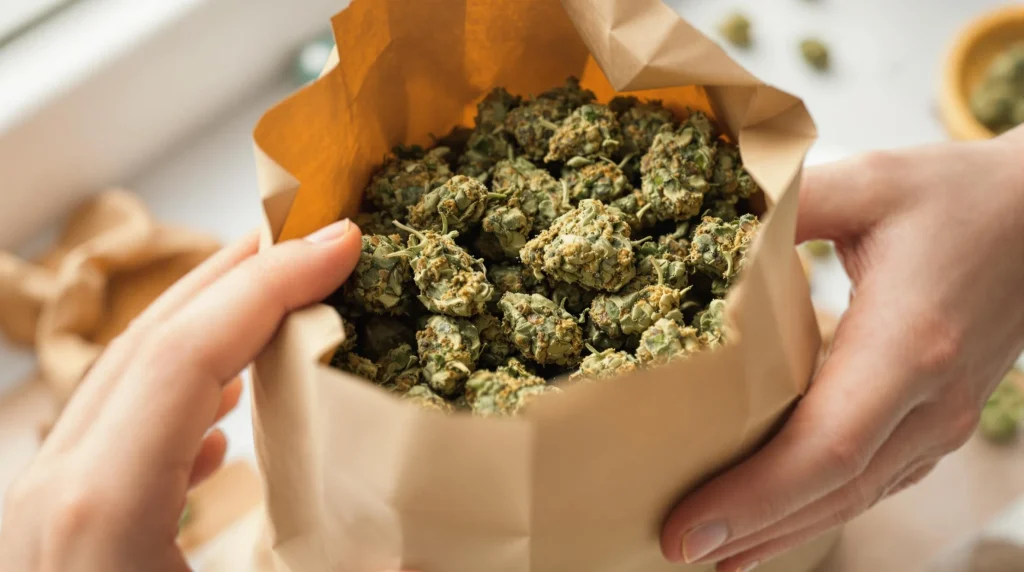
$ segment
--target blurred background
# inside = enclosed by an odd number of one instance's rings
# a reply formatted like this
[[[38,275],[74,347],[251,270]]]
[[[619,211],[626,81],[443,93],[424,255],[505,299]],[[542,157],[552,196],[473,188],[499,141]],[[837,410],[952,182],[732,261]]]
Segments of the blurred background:
[[[223,241],[234,239],[259,223],[251,131],[262,112],[318,74],[330,52],[329,17],[349,4],[342,0],[0,0],[0,250],[26,260],[46,252],[70,212],[96,193],[117,186],[132,191],[158,220],[207,232]],[[951,137],[940,112],[944,75],[952,48],[973,20],[1000,8],[1023,3],[981,0],[665,0],[694,25],[723,44],[732,56],[762,79],[804,99],[819,128],[820,139],[808,160],[814,164],[863,152],[947,140]],[[928,480],[924,486],[852,525],[829,570],[915,570],[976,531],[1024,492],[1024,450],[971,443],[961,464]],[[850,288],[837,259],[827,255],[813,261],[813,296],[818,307],[835,317],[846,305]],[[0,341],[0,399],[16,394],[37,368],[32,348]],[[230,458],[249,459],[252,453],[248,408],[244,406],[224,422],[232,441]],[[730,44],[721,26],[738,13],[749,22],[749,46]],[[828,69],[816,69],[802,55],[801,42],[812,38],[828,49]],[[24,460],[0,453],[0,487]],[[913,554],[897,563],[884,555],[893,551]],[[988,485],[992,498],[967,489]],[[6,433],[0,428],[0,451]]]

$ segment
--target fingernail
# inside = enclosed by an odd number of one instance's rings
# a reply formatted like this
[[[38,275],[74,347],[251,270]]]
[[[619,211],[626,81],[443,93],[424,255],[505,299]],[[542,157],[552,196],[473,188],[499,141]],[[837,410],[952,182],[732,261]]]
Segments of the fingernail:
[[[738,569],[737,572],[750,572],[756,568],[759,564],[759,561],[754,561]]]
[[[692,563],[706,556],[724,544],[729,534],[727,526],[722,522],[713,522],[698,526],[692,529],[683,536],[682,545],[683,558],[686,563]]]
[[[323,243],[338,239],[344,236],[348,233],[351,226],[350,220],[346,218],[340,221],[335,222],[312,233],[306,236],[305,240],[312,243]]]

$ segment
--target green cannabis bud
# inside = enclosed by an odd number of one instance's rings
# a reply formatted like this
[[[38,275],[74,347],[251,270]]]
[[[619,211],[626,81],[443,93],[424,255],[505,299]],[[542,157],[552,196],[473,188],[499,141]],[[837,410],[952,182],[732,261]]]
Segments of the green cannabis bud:
[[[994,443],[1004,443],[1010,441],[1017,435],[1020,426],[1024,419],[1024,393],[1015,383],[1014,378],[1023,374],[1018,370],[1014,369],[1006,376],[986,402],[981,414],[979,430],[984,437]]]
[[[651,213],[657,220],[683,220],[699,215],[705,192],[709,192],[717,155],[717,148],[714,143],[714,134],[710,121],[704,113],[696,111],[675,131],[665,127],[655,138],[650,150],[641,161],[642,184],[641,189],[645,198],[650,205]]]
[[[578,359],[582,348],[582,330],[574,317],[550,300],[541,295],[531,294],[506,293],[498,303],[503,315],[503,328],[506,335],[524,356],[540,364],[571,365]]]
[[[482,349],[479,331],[473,323],[465,319],[434,315],[428,319],[424,328],[417,332],[416,336],[422,379],[434,391],[443,396],[451,397],[461,392],[465,381],[475,368]]]
[[[636,354],[639,362],[644,365],[659,365],[672,360],[684,358],[701,349],[700,343],[696,329],[684,326],[675,320],[667,319],[659,319],[642,333]]]
[[[510,376],[514,378],[526,378],[537,377],[537,373],[517,358],[512,357],[507,360],[504,365],[498,367],[496,371]]]
[[[418,157],[418,152],[411,152],[403,158],[397,154],[387,159],[382,168],[372,179],[365,193],[367,199],[378,209],[387,212],[394,219],[404,220],[408,209],[417,203],[423,195],[449,180],[452,176],[446,158],[450,151],[444,147],[438,147]]]
[[[408,390],[402,397],[406,400],[426,410],[439,412],[449,414],[454,411],[454,407],[442,397],[435,393],[428,387],[424,385],[416,385]]]
[[[475,118],[475,128],[468,139],[464,153],[459,158],[457,173],[483,180],[491,171],[497,162],[509,156],[514,150],[510,135],[504,130],[504,124],[509,111],[521,104],[521,98],[512,95],[503,88],[499,87],[492,90],[477,105],[477,114]]]
[[[576,109],[557,127],[549,141],[549,151],[544,158],[544,162],[565,161],[575,157],[594,158],[612,156],[622,146],[622,133],[615,114],[606,106],[598,104],[586,104]]]
[[[420,382],[420,372],[418,356],[411,346],[403,343],[387,352],[378,364],[378,373],[377,382],[387,390],[399,393],[404,393]]]
[[[492,179],[492,188],[494,192],[508,195],[507,205],[521,210],[531,221],[533,230],[540,231],[549,228],[556,218],[571,209],[565,186],[550,175],[545,169],[539,168],[524,157],[502,160],[496,165]]]
[[[739,217],[738,200],[737,196],[718,196],[714,197],[708,196],[705,199],[702,215],[721,219],[726,222],[733,221]]]
[[[823,42],[817,39],[805,39],[800,44],[800,50],[804,59],[810,66],[819,71],[826,71],[829,67],[830,63],[828,46]]]
[[[458,231],[465,231],[480,223],[490,199],[504,198],[504,195],[491,193],[479,180],[462,175],[456,175],[437,188],[423,195],[418,203],[409,210],[409,224],[417,228],[444,232],[446,228]]]
[[[719,31],[724,38],[732,44],[738,47],[747,48],[751,46],[752,40],[750,31],[751,25],[750,20],[744,15],[740,13],[733,13],[724,20],[719,26]]]
[[[493,242],[496,246],[489,249],[489,258],[499,260],[504,258],[516,259],[521,249],[526,243],[532,228],[532,220],[519,208],[506,205],[501,205],[489,209],[484,217],[482,222],[483,236],[493,237]],[[494,254],[501,254],[496,258]],[[496,251],[491,249],[496,247]],[[489,240],[485,238],[481,240]]]
[[[679,290],[660,284],[647,285],[635,293],[600,295],[595,298],[588,312],[588,317],[595,326],[613,338],[642,333],[659,319],[666,318],[675,321],[683,322],[683,316],[681,310],[685,296],[685,291]]]
[[[645,194],[640,190],[633,190],[632,192],[611,202],[610,207],[616,209],[621,213],[621,217],[625,220],[633,232],[638,232],[650,228],[657,224],[658,219],[651,210],[651,204]]]
[[[420,291],[419,300],[430,312],[465,317],[478,314],[484,310],[487,302],[493,294],[493,286],[487,281],[483,262],[471,255],[454,242],[457,233],[437,233],[430,231],[421,232],[395,223],[411,233],[410,246],[404,251],[396,253],[389,256],[409,256],[414,280]]]
[[[688,262],[698,269],[712,276],[720,278],[731,283],[742,270],[748,248],[753,241],[759,228],[759,221],[755,216],[747,214],[734,221],[727,222],[714,217],[704,217],[699,225],[694,230]]]
[[[690,248],[690,225],[689,221],[683,221],[676,224],[676,229],[657,238],[657,244],[661,249],[658,254],[659,258],[665,255],[670,255],[684,259],[689,256]]]
[[[549,142],[560,122],[564,119],[575,109],[594,100],[594,94],[588,90],[581,89],[578,79],[570,77],[565,86],[546,91],[533,100],[510,111],[505,120],[505,128],[513,137],[527,157],[533,160],[540,160],[549,152]]]
[[[567,186],[570,200],[575,203],[584,199],[594,199],[607,203],[631,192],[633,188],[628,178],[622,170],[621,166],[603,158],[596,162],[582,157],[576,157],[568,161],[562,173],[562,180]]]
[[[551,278],[597,290],[616,291],[632,279],[635,274],[633,246],[630,240],[630,228],[622,219],[618,210],[606,207],[602,202],[587,199],[580,202],[577,208],[558,218],[551,227],[527,243],[520,253],[521,260],[539,276],[546,275]]]
[[[490,91],[477,105],[477,114],[474,120],[477,128],[499,129],[503,127],[507,116],[511,110],[519,106],[521,102],[521,97],[510,94],[504,87],[497,87]],[[504,153],[500,158],[507,157]]]
[[[370,213],[362,212],[355,215],[352,220],[360,229],[363,234],[386,235],[399,234],[403,241],[408,238],[402,234],[407,234],[394,226],[393,221],[395,220],[388,212],[382,211],[378,211]]]
[[[628,341],[625,335],[619,334],[612,335],[601,329],[589,316],[589,308],[588,315],[583,329],[585,345],[592,347],[599,351],[612,350],[619,350],[626,346]]]
[[[494,295],[492,296],[493,310],[497,312],[497,304],[501,297],[507,292],[531,294],[535,293],[550,298],[551,292],[546,281],[542,278],[538,278],[532,271],[521,265],[500,263],[491,265],[487,272],[489,280],[494,286]]]
[[[723,299],[714,299],[708,305],[706,309],[698,313],[695,317],[695,325],[699,332],[699,338],[702,345],[713,350],[726,342],[725,330],[725,312],[726,304]]]
[[[500,371],[496,372],[481,370],[474,373],[466,383],[466,401],[474,414],[482,417],[515,415],[539,395],[561,392],[557,387],[547,385],[544,379],[536,376],[523,376],[515,377]]]
[[[621,351],[610,349],[599,351],[592,347],[590,349],[592,353],[583,359],[578,370],[569,376],[569,381],[590,380],[598,380],[612,378],[638,370],[639,365],[637,359],[631,354]]]
[[[737,199],[744,199],[753,196],[759,189],[757,185],[744,167],[738,147],[729,143],[719,142],[716,154],[716,163],[712,179],[712,184],[708,194],[711,198],[729,199],[734,206]]]
[[[550,289],[550,296],[545,296],[550,299],[557,305],[563,308],[573,315],[580,315],[588,308],[597,294],[596,292],[579,287],[579,286],[559,281],[549,281]]]
[[[657,100],[642,102],[634,96],[618,96],[611,100],[608,106],[617,116],[623,135],[624,142],[623,147],[626,152],[633,153],[638,157],[648,152],[657,133],[665,126],[674,126],[675,119],[671,111],[662,106],[662,102]]]
[[[687,250],[683,256],[677,253],[678,245],[668,242],[654,242],[648,241],[639,245],[636,250],[636,255],[638,259],[636,277],[623,288],[622,293],[635,292],[648,285],[655,284],[664,284],[672,288],[683,290],[688,286],[690,270],[686,262]]]
[[[331,360],[330,365],[342,371],[355,375],[371,382],[375,382],[378,377],[378,365],[369,359],[359,355],[354,352],[339,352],[335,353]]]
[[[972,112],[980,122],[996,133],[1002,133],[1024,122],[1024,42],[1013,46],[995,58],[989,68],[985,77],[972,92],[969,103]]]
[[[363,235],[361,252],[359,260],[352,275],[346,285],[352,298],[367,311],[376,314],[406,314],[412,296],[409,291],[412,286],[412,271],[406,258],[388,256],[394,253],[402,251],[401,236],[394,235]]]
[[[489,313],[483,313],[473,318],[472,320],[479,333],[482,347],[480,355],[477,361],[480,368],[495,368],[504,364],[517,350],[502,328],[502,320]]]

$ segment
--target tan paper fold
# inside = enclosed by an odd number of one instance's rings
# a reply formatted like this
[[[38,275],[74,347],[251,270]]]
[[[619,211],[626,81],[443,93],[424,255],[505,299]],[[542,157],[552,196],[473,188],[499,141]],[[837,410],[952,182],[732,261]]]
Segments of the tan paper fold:
[[[820,342],[806,284],[793,244],[802,161],[816,133],[802,102],[758,81],[658,0],[439,0],[417,2],[355,0],[332,20],[340,57],[323,77],[266,112],[254,130],[265,219],[264,245],[300,236],[355,211],[372,170],[394,144],[430,144],[429,134],[443,134],[456,124],[470,124],[477,100],[495,85],[520,94],[538,93],[575,74],[604,101],[622,90],[661,100],[681,114],[689,107],[711,111],[740,145],[745,164],[765,191],[767,218],[740,287],[731,294],[730,317],[738,333],[731,346],[664,368],[605,383],[570,387],[564,394],[540,401],[521,419],[434,416],[401,402],[373,386],[326,367],[322,362],[341,339],[340,319],[330,307],[318,306],[293,314],[254,365],[255,437],[264,483],[274,567],[279,572],[417,570],[428,572],[618,572],[679,570],[662,559],[658,543],[661,524],[671,506],[696,485],[750,452],[767,438],[807,386]],[[767,570],[798,572],[812,569],[834,540],[828,536],[763,567]]]
[[[156,223],[139,200],[127,192],[115,190],[100,194],[73,214],[53,248],[37,262],[26,262],[6,253],[0,253],[0,330],[15,342],[35,345],[42,377],[61,401],[66,400],[106,344],[124,329],[128,323],[165,289],[219,248],[217,240],[201,233]]]

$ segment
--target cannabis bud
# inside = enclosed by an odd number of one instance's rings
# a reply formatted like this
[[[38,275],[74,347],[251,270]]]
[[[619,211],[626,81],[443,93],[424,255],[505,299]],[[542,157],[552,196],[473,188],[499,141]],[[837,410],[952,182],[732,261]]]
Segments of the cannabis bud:
[[[550,287],[550,296],[545,296],[550,299],[557,305],[563,308],[573,315],[580,315],[588,308],[597,294],[595,291],[585,289],[578,286],[559,281],[549,281]]]
[[[740,13],[733,13],[722,22],[719,26],[719,30],[723,37],[732,44],[738,47],[744,48],[748,48],[752,43],[750,32],[751,24],[748,18],[744,15]]]
[[[979,429],[983,436],[992,442],[1001,443],[1009,441],[1017,435],[1020,426],[1024,419],[1024,392],[1014,382],[1014,378],[1022,375],[1019,370],[1014,369],[1006,376],[986,402],[981,414]]]
[[[581,90],[578,79],[570,77],[567,81],[566,86],[546,91],[533,100],[510,111],[505,119],[505,127],[514,137],[519,146],[527,157],[533,160],[540,160],[549,152],[549,142],[561,122],[575,109],[595,99],[594,94],[588,90]]]
[[[531,222],[531,229],[538,231],[547,229],[557,217],[571,209],[566,187],[554,178],[545,170],[537,167],[527,159],[521,157],[499,161],[495,168],[492,179],[493,191],[508,195],[507,205],[519,209]]]
[[[454,410],[453,406],[442,397],[433,392],[430,388],[424,385],[416,385],[407,391],[403,396],[404,399],[426,410],[435,411],[447,414],[451,414]]]
[[[678,321],[667,319],[660,319],[643,332],[637,352],[637,357],[642,365],[656,365],[665,363],[672,360],[684,358],[701,349],[696,329],[680,325]]]
[[[819,71],[826,71],[829,67],[829,51],[827,45],[822,41],[815,39],[806,39],[800,43],[800,50],[805,61],[811,66]]]
[[[709,182],[713,175],[718,148],[714,144],[714,134],[709,119],[702,112],[693,112],[686,122],[676,129],[664,128],[656,136],[649,151],[641,160],[642,183],[641,187],[644,197],[651,206],[651,214],[658,220],[684,220],[699,214],[705,193],[709,191]]]
[[[409,256],[414,280],[420,291],[419,300],[431,312],[455,316],[471,316],[482,312],[493,293],[493,286],[487,281],[482,261],[473,257],[455,243],[454,236],[458,233],[446,233],[440,234],[430,231],[421,232],[397,223],[395,224],[411,232],[410,245],[405,251],[394,253],[389,256]]]
[[[631,229],[621,218],[617,210],[606,207],[601,202],[587,199],[580,202],[577,208],[558,218],[551,227],[527,243],[520,253],[521,260],[539,276],[543,274],[555,279],[599,290],[616,291],[632,279],[635,274],[633,249],[629,238]]]
[[[600,352],[590,346],[591,354],[583,359],[578,370],[569,376],[569,381],[588,380],[597,380],[613,378],[623,374],[629,373],[637,370],[639,366],[638,361],[630,353],[608,349]]]
[[[594,158],[599,157],[609,157],[621,147],[622,141],[621,129],[614,113],[604,105],[596,104],[586,104],[573,111],[555,130],[549,142],[549,151],[544,158],[545,162],[564,161],[576,157]]]
[[[759,221],[755,216],[747,214],[734,221],[727,222],[711,217],[704,217],[699,225],[694,230],[688,262],[695,267],[712,276],[718,277],[730,282],[740,273],[743,267],[747,250],[754,239],[759,228]]]
[[[651,227],[657,224],[658,220],[651,209],[651,204],[645,194],[640,190],[635,190],[628,194],[612,201],[610,207],[618,210],[622,214],[620,215],[634,233]]]
[[[378,365],[378,375],[377,382],[385,389],[399,393],[404,393],[420,382],[420,372],[418,355],[409,344],[400,344],[386,353]]]
[[[409,222],[413,227],[444,232],[446,228],[458,231],[465,231],[481,222],[489,200],[496,198],[504,198],[504,195],[489,192],[479,180],[462,175],[456,175],[437,188],[423,195],[418,202],[409,212]]]
[[[725,312],[726,304],[723,299],[714,299],[709,303],[707,308],[696,315],[695,320],[695,325],[699,331],[699,337],[702,345],[710,349],[714,349],[725,343],[726,339],[725,332]]]
[[[461,392],[463,384],[475,368],[482,349],[478,329],[469,321],[464,319],[435,315],[427,320],[426,326],[416,334],[422,378],[432,390],[444,396],[453,396]]]
[[[370,234],[379,235],[386,235],[399,234],[404,242],[407,236],[401,236],[404,232],[394,226],[393,222],[395,219],[387,211],[377,211],[370,213],[362,212],[355,215],[352,219],[360,229],[364,235]]]
[[[482,228],[484,233],[494,239],[498,252],[491,252],[491,258],[495,259],[494,254],[501,253],[497,259],[506,258],[516,259],[520,250],[527,242],[532,226],[532,220],[520,209],[512,206],[502,205],[488,210],[483,220]]]
[[[500,371],[496,372],[481,370],[474,373],[466,383],[466,401],[475,415],[484,416],[495,416],[516,415],[538,395],[561,392],[557,387],[547,385],[544,379],[536,376],[513,376]]]
[[[376,314],[403,314],[407,312],[411,294],[409,290],[412,286],[412,271],[406,258],[388,256],[402,250],[401,239],[398,235],[363,235],[360,258],[352,275],[346,284],[352,298],[367,311]]]
[[[361,356],[354,352],[339,352],[335,353],[331,360],[330,365],[340,370],[357,376],[369,381],[374,382],[378,379],[378,365],[369,359]]]
[[[714,198],[727,199],[735,206],[737,199],[750,197],[758,191],[758,187],[744,167],[738,147],[729,143],[719,142],[716,155],[717,161],[714,169],[712,186],[709,195]]]
[[[680,309],[686,292],[658,284],[645,286],[635,293],[611,295],[600,295],[595,298],[590,308],[588,317],[596,327],[613,337],[621,337],[641,333],[657,321],[664,318],[682,322],[683,316]]]
[[[1024,42],[1013,46],[994,60],[987,71],[986,76],[973,91],[970,100],[970,108],[977,119],[996,133],[1002,133],[1024,122]]]
[[[574,317],[550,300],[538,294],[528,294],[506,293],[498,303],[503,315],[503,328],[506,335],[523,355],[541,364],[571,365],[579,358],[582,347],[582,330]]]
[[[611,100],[608,106],[617,116],[624,137],[624,148],[627,152],[636,154],[638,158],[649,150],[657,133],[665,126],[674,126],[675,120],[671,111],[663,107],[662,103],[657,100],[642,102],[634,96],[620,96]]]
[[[443,147],[438,147],[422,155],[417,150],[405,151],[395,149],[405,157],[396,154],[387,160],[381,170],[372,179],[366,191],[366,197],[377,209],[388,212],[393,219],[405,219],[408,208],[416,204],[424,194],[451,178],[451,173],[446,160],[450,149]]]
[[[634,190],[628,178],[623,172],[621,166],[609,160],[602,158],[596,162],[582,157],[576,157],[568,161],[562,173],[562,178],[568,189],[568,194],[571,201],[577,202],[583,199],[594,199],[607,203]]]
[[[551,293],[546,281],[535,276],[533,272],[521,265],[499,263],[491,265],[487,272],[489,280],[494,286],[494,293],[492,297],[493,310],[497,311],[497,304],[501,297],[507,292],[531,294],[535,293],[551,298]]]
[[[504,364],[516,352],[516,348],[503,330],[501,319],[489,313],[483,313],[473,318],[473,323],[479,332],[482,348],[478,363],[481,368],[495,368]]]

